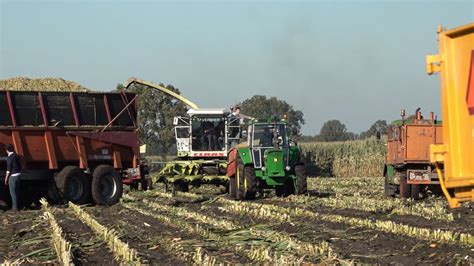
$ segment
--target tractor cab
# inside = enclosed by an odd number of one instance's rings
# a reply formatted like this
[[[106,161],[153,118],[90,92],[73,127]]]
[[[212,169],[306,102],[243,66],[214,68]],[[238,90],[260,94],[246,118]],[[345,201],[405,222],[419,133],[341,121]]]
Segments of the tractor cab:
[[[283,158],[280,165],[283,172],[288,164],[289,138],[288,140],[286,121],[279,121],[257,120],[248,126],[248,139],[249,147],[252,152],[254,166],[257,170],[268,165],[274,165],[275,157],[272,161],[268,161],[269,158],[273,158],[274,156]]]
[[[185,117],[174,117],[175,133],[178,157],[197,158],[202,158],[209,157],[213,158],[220,157],[226,157],[230,146],[238,142],[240,135],[240,122],[238,117],[231,116],[229,112],[224,109],[213,108],[189,109]]]

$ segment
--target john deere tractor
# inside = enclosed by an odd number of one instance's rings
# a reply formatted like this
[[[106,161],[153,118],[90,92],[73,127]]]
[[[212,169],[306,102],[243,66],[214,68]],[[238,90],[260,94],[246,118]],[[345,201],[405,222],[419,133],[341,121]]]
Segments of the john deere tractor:
[[[228,160],[227,175],[229,178],[229,193],[231,198],[238,199],[254,199],[258,192],[263,194],[263,190],[270,188],[275,190],[277,196],[287,196],[293,194],[303,194],[307,192],[307,176],[300,158],[300,152],[295,142],[288,138],[287,123],[285,120],[273,119],[252,119],[248,125],[247,132],[247,141],[236,146],[229,151]]]

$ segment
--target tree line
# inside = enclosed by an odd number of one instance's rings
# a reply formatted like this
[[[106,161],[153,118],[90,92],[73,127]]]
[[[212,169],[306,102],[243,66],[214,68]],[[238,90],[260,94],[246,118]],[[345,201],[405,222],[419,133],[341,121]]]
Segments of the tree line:
[[[183,103],[161,92],[139,84],[133,84],[128,90],[139,94],[139,132],[141,142],[147,144],[147,153],[151,154],[172,155],[176,154],[175,138],[173,128],[173,118],[176,116],[185,116],[187,108]],[[344,124],[338,120],[330,120],[324,123],[319,133],[313,136],[303,135],[301,132],[301,128],[305,123],[303,111],[296,109],[285,101],[274,97],[267,97],[263,95],[256,95],[237,103],[243,114],[259,118],[286,117],[288,123],[289,133],[290,137],[298,141],[341,141],[368,138],[377,134],[386,134],[387,124],[385,120],[378,120],[367,130],[359,134],[349,132]],[[159,84],[180,94],[180,90],[172,85]],[[125,89],[122,84],[117,84],[116,91],[121,91]]]

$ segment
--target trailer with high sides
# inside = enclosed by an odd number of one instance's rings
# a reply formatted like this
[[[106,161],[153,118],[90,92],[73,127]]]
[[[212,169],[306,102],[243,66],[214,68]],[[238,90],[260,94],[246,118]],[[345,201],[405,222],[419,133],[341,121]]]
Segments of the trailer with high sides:
[[[118,202],[122,194],[124,184],[133,185],[144,181],[144,174],[140,170],[140,160],[137,119],[137,95],[129,92],[114,93],[110,92],[62,92],[40,91],[14,91],[9,89],[0,91],[0,145],[12,144],[20,159],[23,169],[20,178],[20,199],[25,207],[45,197],[54,202],[71,202],[81,204],[93,202],[100,205],[110,205]],[[0,200],[9,204],[10,200],[4,181],[7,155],[3,147],[0,151]]]

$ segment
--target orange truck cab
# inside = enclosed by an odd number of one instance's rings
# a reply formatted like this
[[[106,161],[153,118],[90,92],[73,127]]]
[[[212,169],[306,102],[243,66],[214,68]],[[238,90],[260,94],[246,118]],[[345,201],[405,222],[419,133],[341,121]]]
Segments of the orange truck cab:
[[[398,195],[402,198],[409,198],[418,199],[421,193],[426,191],[427,189],[436,192],[439,182],[438,178],[434,165],[430,161],[430,155],[429,151],[430,144],[437,143],[442,143],[442,130],[441,121],[437,120],[431,112],[428,119],[423,118],[421,113],[418,109],[414,115],[405,119],[405,111],[402,109],[402,119],[392,122],[388,128],[387,151],[384,173],[385,178],[384,189],[386,196],[393,196]]]

